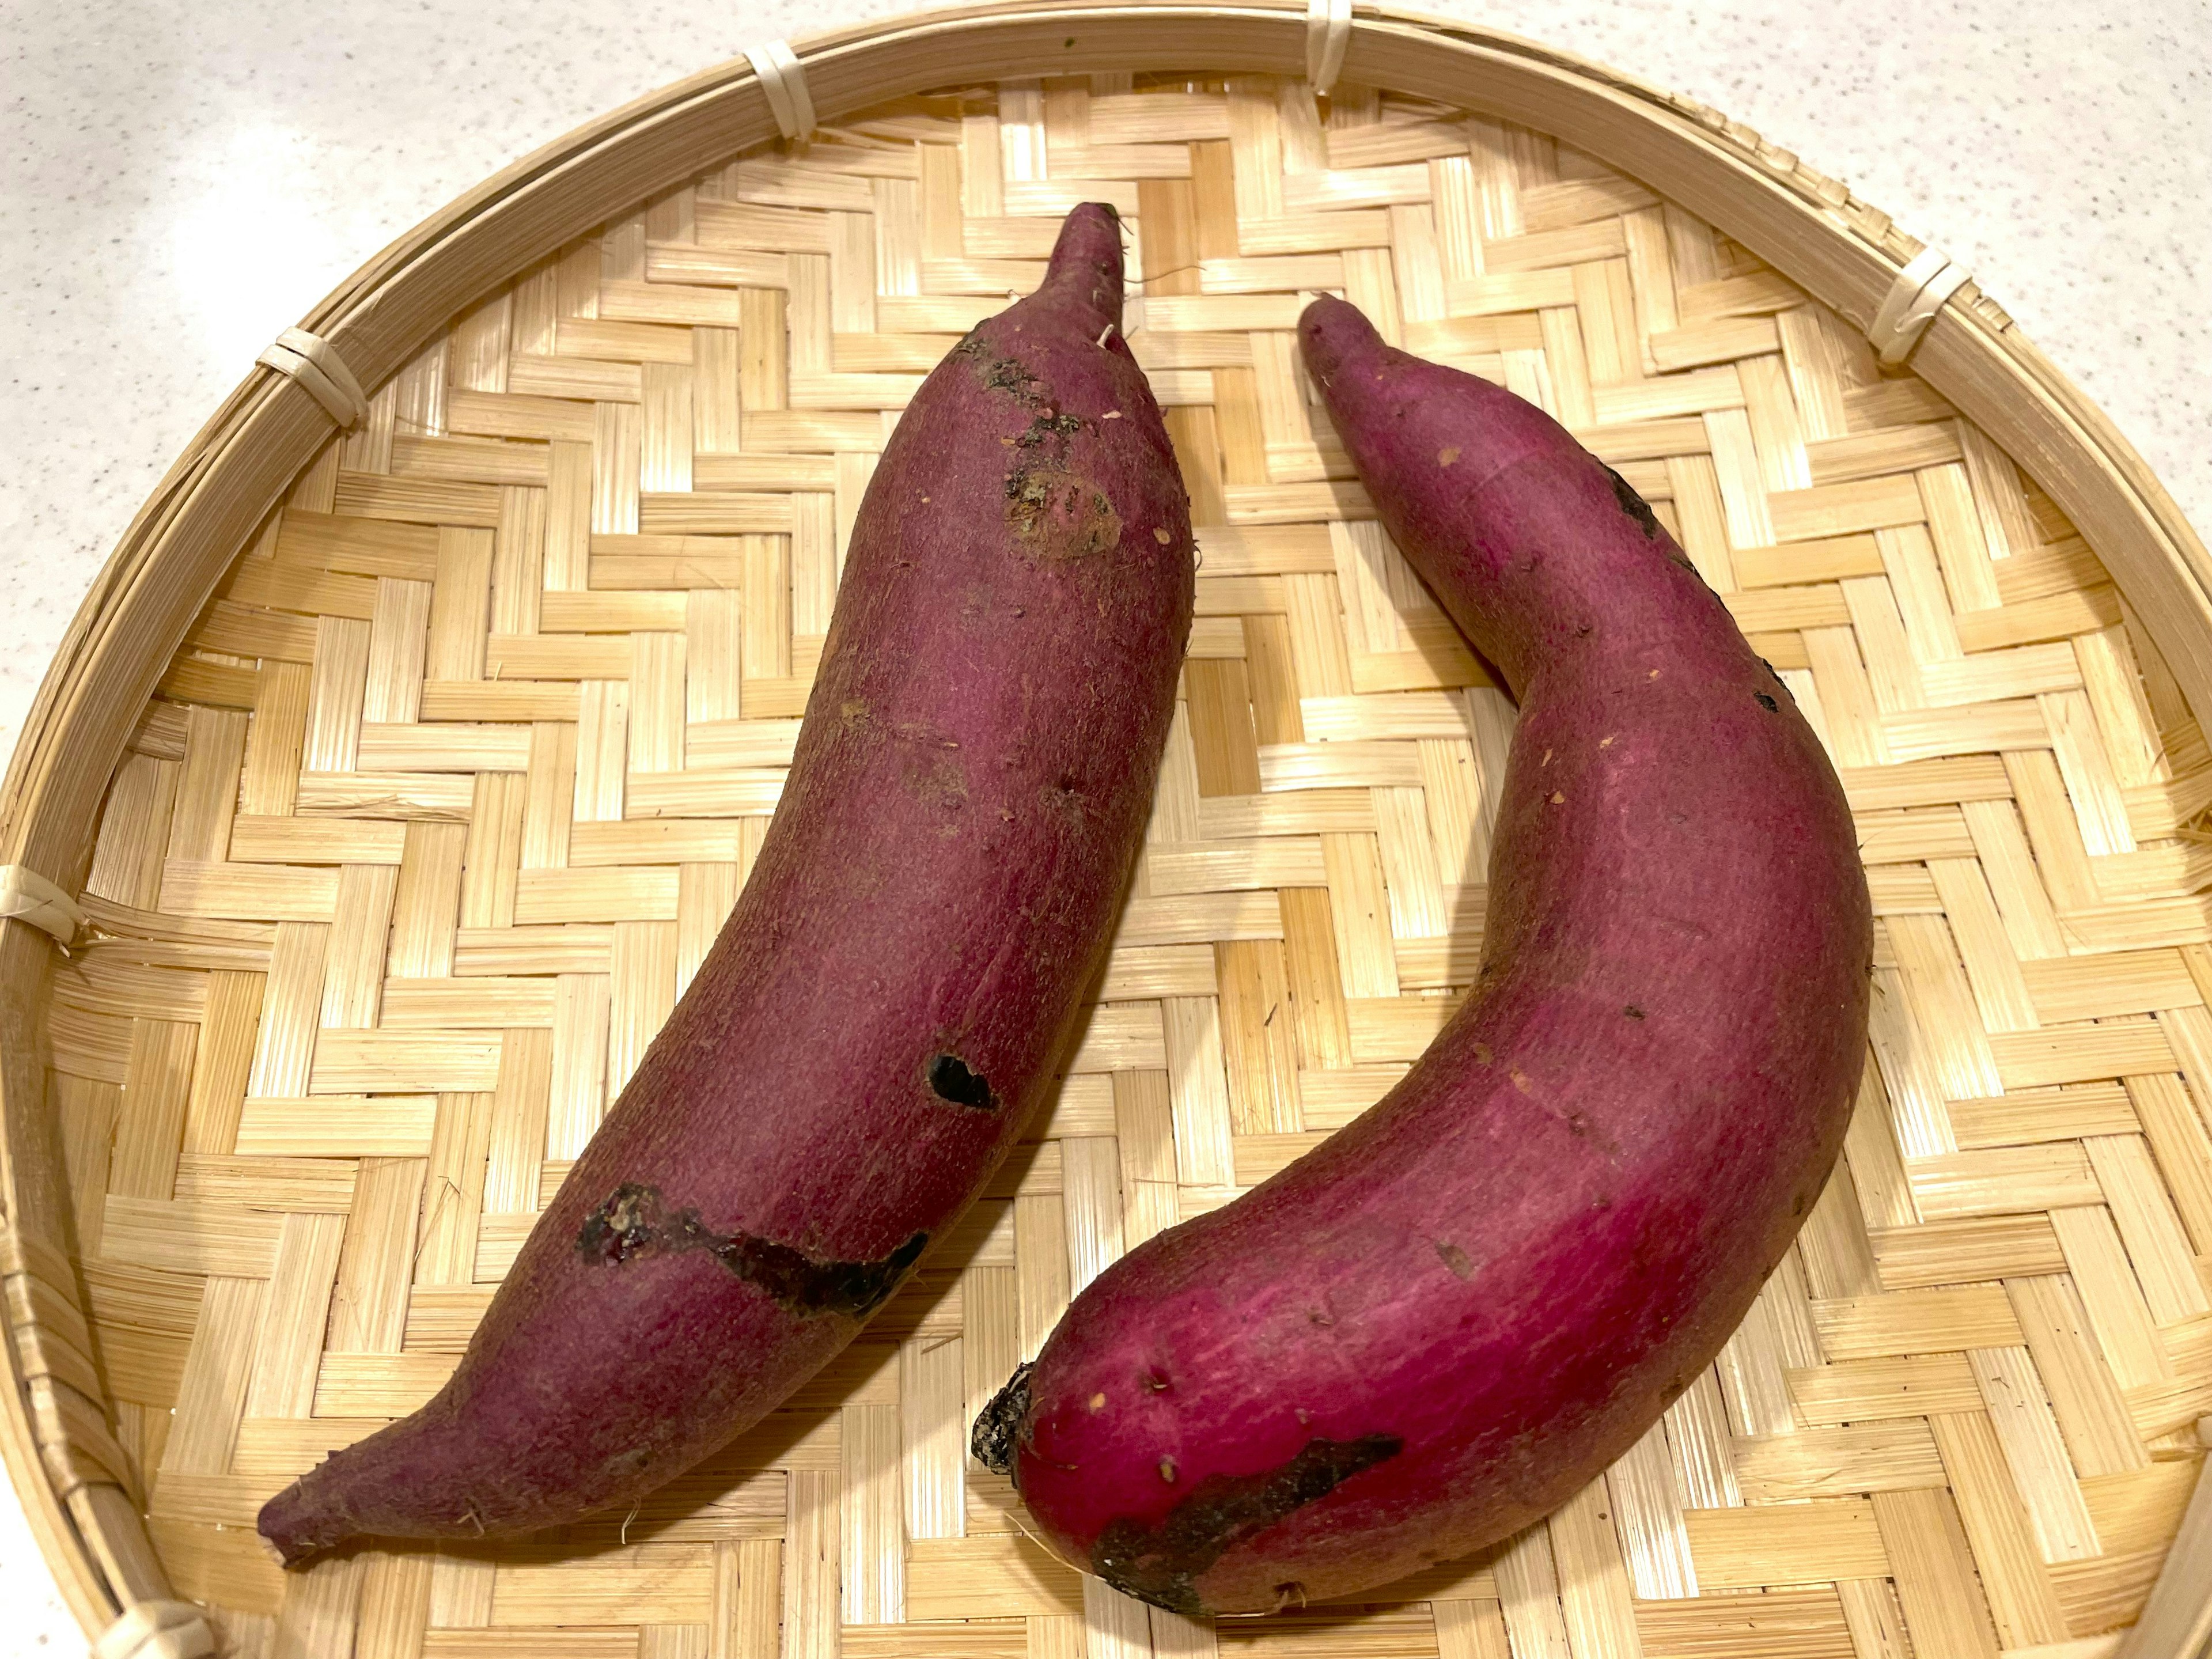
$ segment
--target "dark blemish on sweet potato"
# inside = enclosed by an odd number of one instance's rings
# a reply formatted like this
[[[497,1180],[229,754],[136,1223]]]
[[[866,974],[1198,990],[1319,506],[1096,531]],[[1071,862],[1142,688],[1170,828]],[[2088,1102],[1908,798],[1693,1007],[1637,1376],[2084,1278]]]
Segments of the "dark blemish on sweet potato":
[[[1627,1018],[1641,1021],[1647,1018],[1645,1012],[1638,1005],[1630,1004],[1624,1006],[1624,1014]]]
[[[978,1415],[972,1428],[969,1449],[977,1461],[994,1474],[1011,1476],[1015,1472],[1015,1447],[1030,1405],[1030,1380],[1034,1363],[1025,1362],[1018,1366],[1008,1381]]]
[[[943,809],[946,813],[957,813],[968,807],[970,792],[965,769],[957,756],[943,751],[953,746],[948,744],[935,751],[907,752],[902,763],[902,780],[908,790],[921,802]],[[917,744],[932,740],[919,732],[902,732],[895,734]],[[939,834],[949,833],[950,825],[940,826]]]
[[[984,369],[983,379],[987,389],[1006,392],[1025,404],[1033,405],[1041,400],[1033,389],[1037,384],[1036,377],[1016,359],[1007,356],[993,360]]]
[[[1104,1527],[1091,1555],[1095,1575],[1128,1595],[1187,1616],[1201,1616],[1206,1612],[1194,1582],[1231,1548],[1329,1493],[1346,1480],[1399,1454],[1405,1443],[1396,1434],[1376,1433],[1345,1442],[1314,1437],[1297,1453],[1272,1469],[1249,1475],[1210,1474],[1154,1526],[1132,1517],[1119,1518]]]
[[[1005,521],[1023,548],[1042,559],[1057,562],[1078,559],[1106,551],[1118,544],[1121,533],[1121,520],[1105,492],[1089,478],[1056,466],[1021,468],[1005,479]]]
[[[1070,414],[1048,411],[1036,416],[1024,431],[1012,441],[1014,447],[1030,449],[1053,437],[1066,438],[1078,433],[1085,423],[1081,417]]]
[[[787,1245],[749,1232],[719,1234],[705,1225],[696,1208],[671,1208],[657,1188],[625,1182],[587,1219],[577,1237],[577,1251],[586,1262],[595,1267],[618,1267],[634,1260],[699,1250],[711,1255],[738,1278],[757,1285],[787,1309],[801,1315],[833,1314],[863,1320],[889,1297],[927,1245],[927,1231],[918,1231],[885,1257],[872,1261],[820,1260]]]
[[[1587,1138],[1590,1132],[1589,1117],[1584,1114],[1577,1112],[1569,1115],[1566,1122],[1571,1133],[1579,1138]]]
[[[1770,712],[1778,712],[1779,705],[1776,699],[1764,692],[1754,693],[1755,700]]]
[[[1089,824],[1094,815],[1092,804],[1085,795],[1077,780],[1070,776],[1063,776],[1054,783],[1040,788],[1036,797],[1044,811],[1070,828],[1080,830]]]
[[[951,355],[975,360],[977,375],[986,390],[1006,393],[1024,407],[1042,409],[1046,401],[1037,390],[1040,382],[1037,376],[1012,354],[991,355],[993,348],[981,334],[981,323],[953,347]]]
[[[1652,509],[1636,489],[1617,471],[1608,466],[1606,470],[1617,501],[1624,513],[1639,525],[1646,539],[1655,539],[1660,535],[1661,526]]]
[[[885,729],[889,737],[895,742],[924,750],[957,750],[961,746],[958,740],[947,735],[944,728],[925,721],[901,720],[893,722]]]
[[[951,1054],[939,1053],[930,1060],[927,1070],[927,1082],[933,1092],[941,1099],[966,1107],[984,1110],[994,1110],[1000,1103],[993,1094],[985,1078],[970,1069],[964,1061]]]
[[[1439,1241],[1435,1247],[1438,1256],[1456,1278],[1466,1281],[1472,1278],[1474,1270],[1472,1261],[1463,1249],[1448,1242]]]
[[[1274,1586],[1277,1605],[1274,1610],[1279,1613],[1305,1606],[1307,1600],[1307,1593],[1304,1586],[1297,1581],[1290,1581]]]
[[[657,1217],[660,1204],[657,1191],[626,1183],[586,1222],[577,1240],[580,1251],[596,1264],[617,1265],[650,1247],[655,1236],[647,1212]]]
[[[1686,1389],[1688,1383],[1686,1379],[1676,1378],[1669,1382],[1662,1391],[1661,1402],[1662,1409],[1672,1405]]]
[[[1148,1370],[1146,1378],[1146,1386],[1151,1392],[1165,1392],[1171,1385],[1170,1379],[1164,1370],[1156,1366]]]

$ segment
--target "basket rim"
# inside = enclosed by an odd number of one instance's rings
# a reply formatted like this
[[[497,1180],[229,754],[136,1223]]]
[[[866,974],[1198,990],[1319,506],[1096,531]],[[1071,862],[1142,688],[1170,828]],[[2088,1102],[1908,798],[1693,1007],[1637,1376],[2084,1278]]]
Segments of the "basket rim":
[[[0,863],[22,863],[74,890],[90,852],[83,833],[144,700],[240,545],[330,434],[331,419],[298,381],[257,363],[184,448],[130,523],[90,586],[42,681],[0,787]],[[1850,190],[1718,111],[1618,70],[1534,40],[1405,6],[1356,0],[1342,78],[1407,90],[1557,132],[1692,207],[1863,331],[1923,244]],[[775,138],[778,130],[754,64],[741,55],[650,92],[556,137],[452,200],[368,258],[301,319],[374,390],[489,286],[696,170],[696,156],[735,154]],[[2155,637],[2194,708],[2212,708],[2212,555],[2159,479],[2112,421],[1971,281],[1942,304],[1919,343],[1912,368],[2032,471],[2090,538]],[[892,96],[1032,73],[992,58],[1082,22],[1100,29],[1108,43],[1060,55],[1066,73],[1113,68],[1304,77],[1308,9],[1300,0],[987,0],[852,23],[793,43],[825,123]],[[67,1206],[39,1165],[51,1152],[38,1031],[51,951],[23,921],[3,921],[0,933],[0,1272],[17,1271],[18,1240],[63,1246]],[[112,1566],[154,1559],[143,1535],[104,1550],[86,1528],[104,1524],[58,1491],[40,1455],[21,1356],[10,1328],[0,1455],[64,1597],[94,1636],[125,1605],[167,1587],[117,1583]],[[1634,153],[1561,123],[1578,118],[1666,141]]]

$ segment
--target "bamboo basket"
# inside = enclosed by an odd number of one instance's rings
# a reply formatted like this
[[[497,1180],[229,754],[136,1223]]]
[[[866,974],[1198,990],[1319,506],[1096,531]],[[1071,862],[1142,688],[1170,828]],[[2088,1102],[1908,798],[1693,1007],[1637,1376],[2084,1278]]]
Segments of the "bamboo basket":
[[[469,194],[371,262],[264,358],[180,459],[110,561],[46,681],[0,801],[0,994],[10,1472],[72,1607],[107,1651],[465,1659],[1333,1655],[1598,1659],[2113,1654],[2183,1538],[2134,1652],[2169,1656],[2202,1638],[2212,1516],[2189,1507],[2212,1407],[2212,560],[2131,450],[1983,294],[1845,189],[1711,111],[1530,43],[1370,5],[1025,3],[877,22],[710,70],[577,131]],[[1376,1098],[1439,1028],[1478,953],[1490,819],[1514,714],[1382,536],[1295,364],[1291,320],[1313,289],[1345,290],[1402,341],[1540,398],[1650,499],[1824,733],[1857,813],[1878,919],[1873,1055],[1844,1165],[1724,1356],[1612,1472],[1510,1546],[1340,1607],[1200,1625],[1125,1601],[1032,1545],[1011,1491],[964,1456],[969,1419],[1085,1283],[1126,1248],[1279,1169]],[[1059,1102],[974,1214],[852,1349],[765,1425],[641,1510],[517,1545],[361,1552],[286,1576],[258,1548],[255,1509],[298,1471],[426,1398],[447,1372],[526,1229],[675,1000],[741,884],[779,791],[854,507],[898,409],[957,334],[1033,283],[1064,209],[1103,197],[1131,222],[1131,340],[1168,410],[1202,543],[1199,617],[1139,885]]]

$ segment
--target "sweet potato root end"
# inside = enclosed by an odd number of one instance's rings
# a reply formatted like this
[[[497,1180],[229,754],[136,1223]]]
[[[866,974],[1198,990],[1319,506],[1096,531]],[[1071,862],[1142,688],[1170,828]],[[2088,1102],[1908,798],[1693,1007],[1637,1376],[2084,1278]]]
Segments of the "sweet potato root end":
[[[1018,1367],[1011,1377],[978,1415],[971,1432],[970,1453],[987,1468],[997,1474],[1013,1475],[1016,1467],[1016,1441],[1030,1406],[1029,1382],[1032,1364],[1025,1363]]]

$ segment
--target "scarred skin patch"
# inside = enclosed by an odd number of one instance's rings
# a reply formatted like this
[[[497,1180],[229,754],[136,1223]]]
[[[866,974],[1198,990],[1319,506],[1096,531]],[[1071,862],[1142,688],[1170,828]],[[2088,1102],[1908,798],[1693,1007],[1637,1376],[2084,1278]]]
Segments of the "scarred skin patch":
[[[617,1267],[635,1259],[702,1251],[711,1255],[738,1278],[756,1284],[775,1300],[801,1315],[834,1314],[854,1320],[865,1319],[890,1295],[927,1245],[929,1234],[918,1231],[889,1255],[870,1261],[822,1261],[789,1246],[748,1232],[718,1234],[705,1225],[696,1208],[672,1208],[657,1188],[624,1182],[589,1218],[577,1237],[577,1254],[592,1267]]]
[[[1616,500],[1624,513],[1638,526],[1645,539],[1657,541],[1671,562],[1703,578],[1689,558],[1670,538],[1662,534],[1663,528],[1654,511],[1624,476],[1610,467],[1604,467]]]
[[[951,814],[961,812],[969,805],[970,792],[965,769],[957,756],[944,752],[925,750],[907,755],[902,769],[905,785],[916,799]],[[953,833],[954,826],[949,823],[938,825],[939,835]]]
[[[1344,1442],[1316,1437],[1290,1459],[1271,1469],[1250,1475],[1211,1474],[1153,1527],[1127,1517],[1105,1527],[1093,1553],[1091,1566],[1097,1576],[1125,1593],[1187,1616],[1201,1616],[1207,1611],[1194,1583],[1228,1550],[1330,1492],[1348,1479],[1397,1455],[1404,1447],[1400,1436],[1378,1432]]]
[[[1636,489],[1616,471],[1609,467],[1606,471],[1615,496],[1624,513],[1638,524],[1646,539],[1656,539],[1660,534],[1661,527],[1654,512]]]
[[[1039,379],[1012,354],[992,356],[978,326],[954,349],[954,354],[971,361],[986,389],[1004,394],[1035,414],[1023,433],[1000,441],[1023,457],[1005,479],[1005,520],[1023,550],[1048,561],[1073,560],[1109,550],[1120,544],[1122,520],[1105,491],[1093,480],[1065,467],[1068,442],[1087,424],[1083,418],[1059,409],[1042,392]],[[1155,530],[1162,545],[1170,544],[1172,535]]]
[[[1072,560],[1105,552],[1117,545],[1121,536],[1121,520],[1104,491],[1087,477],[1058,467],[1039,466],[1012,472],[1006,480],[1005,519],[1008,527],[1025,550],[1042,558],[1055,561]]]

